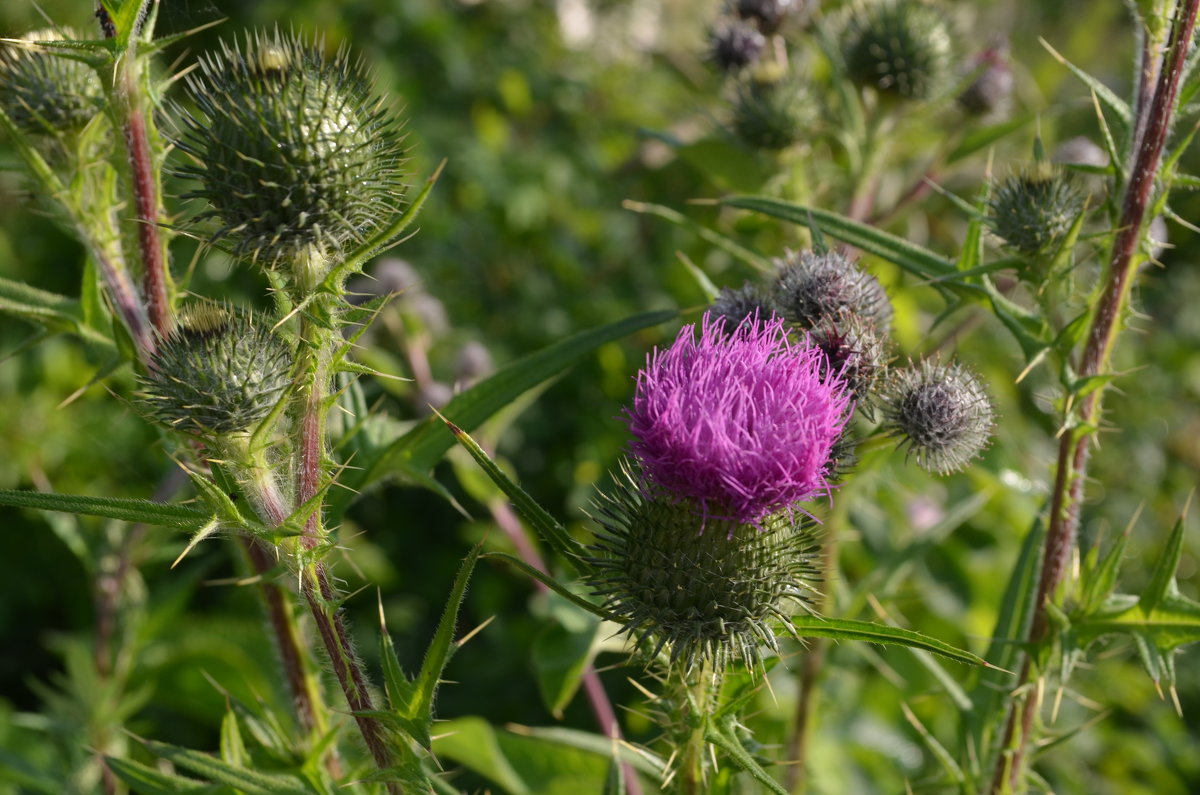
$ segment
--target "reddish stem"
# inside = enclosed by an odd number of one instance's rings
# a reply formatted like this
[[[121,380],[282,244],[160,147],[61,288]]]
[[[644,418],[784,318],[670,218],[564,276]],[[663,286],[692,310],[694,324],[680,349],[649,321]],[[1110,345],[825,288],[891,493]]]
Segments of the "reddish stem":
[[[1080,379],[1100,375],[1106,371],[1137,266],[1136,253],[1178,95],[1179,86],[1196,21],[1200,0],[1184,0],[1176,10],[1165,62],[1158,75],[1158,83],[1151,100],[1143,106],[1147,117],[1136,122],[1144,130],[1137,150],[1112,251],[1106,284],[1098,303],[1078,369]],[[1030,636],[1033,645],[1042,642],[1048,633],[1048,605],[1062,584],[1076,541],[1092,436],[1099,421],[1102,389],[1095,389],[1081,400],[1076,427],[1063,434],[1060,445],[1047,539]],[[1019,740],[1009,760],[1002,755],[998,761],[992,787],[994,793],[1018,785],[1038,706],[1035,687],[1021,707]],[[1016,734],[1017,710],[1010,713],[1002,748],[1007,748]],[[1033,667],[1028,657],[1022,668],[1021,684],[1027,683]]]

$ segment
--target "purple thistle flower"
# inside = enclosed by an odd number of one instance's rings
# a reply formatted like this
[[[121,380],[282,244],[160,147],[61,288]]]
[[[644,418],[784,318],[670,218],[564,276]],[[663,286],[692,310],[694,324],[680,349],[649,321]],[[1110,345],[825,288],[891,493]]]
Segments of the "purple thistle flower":
[[[646,486],[662,490],[679,499],[691,498],[705,514],[757,525],[763,518],[827,490],[831,451],[849,415],[850,395],[840,375],[821,376],[825,357],[817,346],[790,340],[783,320],[748,318],[729,335],[723,331],[724,320],[705,314],[698,341],[693,324],[683,328],[670,348],[652,352],[638,375],[634,403],[625,416],[635,439],[629,447],[640,463]]]

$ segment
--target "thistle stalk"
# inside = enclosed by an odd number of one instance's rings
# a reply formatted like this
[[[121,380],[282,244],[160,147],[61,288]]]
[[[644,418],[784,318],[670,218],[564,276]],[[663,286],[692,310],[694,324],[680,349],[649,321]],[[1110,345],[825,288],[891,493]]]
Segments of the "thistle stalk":
[[[1182,0],[1176,6],[1167,49],[1150,101],[1139,104],[1145,115],[1135,120],[1136,129],[1145,129],[1138,142],[1107,272],[1105,285],[1095,311],[1078,368],[1080,380],[1106,373],[1139,261],[1136,254],[1166,139],[1171,126],[1188,49],[1195,26],[1200,0]],[[1076,423],[1061,437],[1045,550],[1029,639],[1034,646],[1045,641],[1049,628],[1047,607],[1061,587],[1077,537],[1092,436],[1099,426],[1103,385],[1080,399]],[[1029,688],[1025,699],[1010,712],[1002,749],[1012,748],[998,757],[992,784],[992,792],[1008,792],[1018,786],[1039,705],[1038,688]],[[1032,659],[1026,656],[1017,687],[1027,685],[1033,672]]]

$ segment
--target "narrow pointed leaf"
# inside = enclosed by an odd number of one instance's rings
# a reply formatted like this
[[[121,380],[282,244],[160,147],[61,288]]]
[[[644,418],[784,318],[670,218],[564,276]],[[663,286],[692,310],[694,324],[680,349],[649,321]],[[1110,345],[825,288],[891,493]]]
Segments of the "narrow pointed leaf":
[[[1025,126],[1034,118],[1033,114],[1024,114],[995,124],[973,130],[966,134],[955,148],[947,157],[946,164],[952,164],[986,148],[1003,138]]]
[[[736,196],[718,200],[720,205],[754,211],[807,227],[811,223],[819,224],[822,232],[893,263],[910,272],[928,278],[955,276],[956,266],[954,262],[918,245],[864,223],[858,222],[836,213],[763,196]]]
[[[181,505],[153,502],[148,500],[59,494],[24,491],[0,490],[0,505],[70,513],[194,531],[203,526],[210,520],[212,514]]]
[[[503,560],[517,567],[525,573],[541,582],[574,604],[603,619],[617,622],[618,617],[610,613],[599,606],[590,602],[571,591],[555,579],[517,557],[504,553],[493,552],[485,554],[485,557]]]
[[[263,773],[255,770],[235,767],[213,756],[194,750],[152,741],[143,741],[148,750],[161,758],[169,761],[178,767],[205,778],[213,783],[235,788],[248,795],[315,795],[315,791],[299,778],[288,775]]]
[[[725,752],[739,768],[763,785],[767,791],[781,795],[788,795],[788,791],[783,787],[763,769],[737,738],[733,717],[729,716],[714,724],[710,723],[705,733],[705,740]]]
[[[627,200],[621,205],[626,209],[636,213],[653,215],[685,228],[694,230],[700,238],[720,249],[762,273],[772,273],[775,269],[770,260],[742,246],[735,241],[711,229],[700,224],[674,209],[656,204]]]
[[[1083,82],[1090,90],[1094,92],[1102,104],[1115,114],[1126,130],[1130,126],[1132,119],[1132,113],[1127,103],[1100,81],[1069,61],[1042,38],[1038,40],[1055,59],[1065,66]]]
[[[793,616],[790,621],[797,635],[801,637],[821,637],[833,639],[863,641],[883,645],[897,645],[920,649],[966,664],[994,667],[979,657],[941,641],[913,631],[867,621],[806,616]]]
[[[174,795],[174,793],[213,792],[216,788],[204,782],[174,774],[169,774],[137,762],[111,757],[105,757],[105,765],[135,793],[139,795]]]
[[[533,526],[543,540],[561,555],[576,561],[583,550],[581,545],[567,533],[566,529],[547,511],[506,475],[468,433],[443,417],[447,426],[456,439],[468,452],[492,481],[508,496],[519,513]]]
[[[231,709],[226,711],[221,724],[220,735],[220,751],[222,759],[235,767],[242,768],[246,767],[250,759],[242,737],[236,712]]]
[[[1150,579],[1138,602],[1138,607],[1148,613],[1158,608],[1168,594],[1175,590],[1175,577],[1182,554],[1184,534],[1184,517],[1181,515],[1174,526],[1164,551],[1153,571]]]

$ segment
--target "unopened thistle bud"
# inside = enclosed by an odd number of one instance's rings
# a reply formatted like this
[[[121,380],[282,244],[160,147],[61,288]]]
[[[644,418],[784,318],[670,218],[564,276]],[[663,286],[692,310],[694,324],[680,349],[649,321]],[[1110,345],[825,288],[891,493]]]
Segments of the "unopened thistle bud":
[[[265,324],[246,314],[215,304],[203,304],[180,313],[173,333],[159,344],[142,383],[141,403],[155,420],[182,432],[206,437],[225,435],[249,430],[265,419],[281,398],[292,380],[293,349]]]
[[[1084,208],[1084,198],[1070,179],[1059,170],[1044,164],[1012,175],[995,187],[989,203],[988,220],[993,231],[1008,245],[1025,256],[1034,257],[1047,253],[1063,238]]]
[[[945,12],[918,0],[879,0],[860,4],[851,13],[843,41],[842,50],[848,76],[858,85],[874,89],[882,95],[905,100],[924,100],[936,94],[946,82],[952,54],[951,34],[945,19]]]
[[[768,35],[776,33],[781,27],[791,12],[803,6],[803,0],[737,0],[734,9],[739,18],[756,24],[759,30]]]
[[[727,21],[719,26],[712,35],[710,56],[713,63],[723,72],[736,72],[752,64],[758,60],[766,44],[764,35],[750,25],[735,21]]]
[[[974,80],[957,98],[958,105],[967,113],[984,121],[1001,119],[1008,114],[1011,106],[1014,86],[1014,77],[1009,63],[1007,42],[1003,41],[986,50],[976,58],[973,67],[979,72]]]
[[[857,409],[869,419],[874,419],[875,393],[886,371],[888,359],[887,340],[876,332],[873,322],[851,312],[844,311],[840,315],[822,321],[810,333],[810,340],[825,356],[825,372],[839,376],[845,382]]]
[[[916,365],[893,371],[892,381],[886,390],[884,411],[889,432],[901,438],[901,446],[907,446],[909,454],[927,471],[945,475],[963,469],[986,445],[990,436],[994,415],[991,403],[981,382],[963,366],[925,360]]]
[[[759,661],[762,647],[777,651],[776,632],[786,624],[788,616],[807,605],[817,576],[819,557],[813,519],[786,511],[762,518],[756,525],[702,515],[696,504],[648,495],[638,474],[623,473],[610,493],[599,498],[597,520],[601,526],[586,577],[594,593],[604,599],[605,607],[619,617],[626,632],[654,657],[665,648],[673,662],[688,670],[710,660],[719,671],[730,661],[741,660],[751,667]]]
[[[709,315],[714,320],[723,319],[722,329],[727,333],[732,333],[746,320],[755,318],[759,321],[765,322],[773,316],[769,298],[758,285],[747,282],[740,288],[723,288],[710,306]]]
[[[363,69],[342,50],[330,58],[304,40],[277,32],[248,35],[242,46],[222,44],[221,52],[201,58],[198,71],[187,77],[188,93],[195,110],[182,110],[177,146],[192,158],[178,173],[198,180],[201,186],[185,196],[202,199],[209,205],[198,217],[218,223],[213,240],[229,238],[236,254],[270,267],[285,262],[318,269],[386,227],[400,207],[404,185],[404,154],[398,119],[372,92]]]
[[[86,64],[39,47],[39,43],[73,40],[79,38],[75,31],[65,28],[37,30],[24,38],[25,44],[0,43],[0,107],[20,130],[32,135],[55,135],[79,130],[99,112],[103,91],[94,70]]]
[[[743,81],[738,86],[733,105],[732,129],[739,139],[752,148],[768,151],[782,150],[800,141],[814,121],[816,105],[804,84],[793,76],[786,76],[778,80],[766,81],[751,79]]]
[[[775,262],[779,270],[772,292],[772,302],[778,313],[803,330],[812,330],[831,320],[835,321],[845,313],[854,314],[872,323],[879,334],[886,334],[890,328],[892,307],[883,288],[875,277],[861,269],[856,263],[833,251],[819,254],[809,251],[789,252]]]

